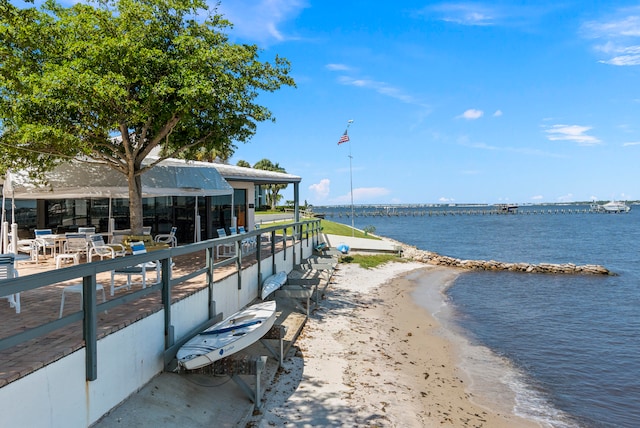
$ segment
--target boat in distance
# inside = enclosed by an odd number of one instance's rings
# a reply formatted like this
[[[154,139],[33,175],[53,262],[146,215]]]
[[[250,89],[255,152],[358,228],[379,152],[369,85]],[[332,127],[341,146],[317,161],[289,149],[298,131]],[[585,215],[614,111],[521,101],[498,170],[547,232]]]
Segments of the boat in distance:
[[[276,302],[272,300],[255,304],[239,311],[222,321],[202,331],[181,346],[176,355],[178,366],[188,370],[198,369],[211,364],[221,359],[240,351],[256,342],[270,330],[276,320]]]
[[[620,201],[611,201],[604,204],[595,204],[595,203],[591,205],[591,210],[596,212],[619,213],[625,213],[630,211],[631,207],[624,202]]]
[[[514,212],[520,207],[516,204],[496,204],[495,206],[498,211],[507,212]]]

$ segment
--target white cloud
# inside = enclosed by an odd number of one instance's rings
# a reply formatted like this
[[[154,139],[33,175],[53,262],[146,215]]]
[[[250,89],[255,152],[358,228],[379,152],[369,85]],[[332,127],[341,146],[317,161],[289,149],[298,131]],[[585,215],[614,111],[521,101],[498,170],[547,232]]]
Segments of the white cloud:
[[[590,21],[583,24],[582,28],[582,32],[585,37],[592,39],[596,39],[604,42],[594,46],[595,50],[603,54],[607,57],[599,61],[602,63],[619,66],[629,66],[640,65],[640,45],[638,42],[640,38],[640,8],[636,7],[632,8],[623,8],[616,11],[615,16],[599,21]]]
[[[458,118],[463,118],[469,120],[474,120],[478,119],[484,115],[482,114],[484,114],[482,110],[473,109],[469,109],[465,111],[465,112],[458,116]]]
[[[325,67],[329,70],[334,71],[350,71],[351,69],[352,68],[344,64],[340,64],[332,63],[331,64],[327,64]]]
[[[495,12],[484,6],[479,4],[465,3],[443,3],[423,9],[423,13],[431,15],[435,14],[437,19],[447,22],[470,26],[484,26],[493,25],[496,19]]]
[[[452,198],[442,197],[441,197],[437,200],[441,203],[450,203],[456,200]]]
[[[552,141],[571,141],[583,146],[592,146],[602,143],[598,138],[585,134],[593,128],[588,126],[587,126],[555,124],[551,128],[546,130],[547,138]]]
[[[287,21],[291,20],[301,13],[308,5],[308,1],[304,0],[235,0],[222,2],[218,5],[218,10],[223,16],[234,24],[231,33],[251,40],[255,40],[265,44],[272,42],[278,42],[297,38],[287,34],[281,29]]]
[[[325,199],[329,195],[330,191],[330,179],[321,179],[319,183],[313,184],[309,186],[309,190],[319,199]]]
[[[458,143],[463,146],[475,149],[493,151],[501,151],[505,152],[523,154],[525,155],[558,158],[562,158],[565,156],[554,153],[542,151],[536,148],[534,149],[523,147],[496,146],[487,144],[483,142],[469,142],[467,137],[465,136],[458,138]]]
[[[531,200],[538,201],[538,200],[542,200],[545,198],[541,195],[536,195],[531,197]]]
[[[623,147],[635,146],[640,145],[640,142],[625,142],[627,143],[623,143]]]
[[[393,86],[387,83],[370,79],[357,78],[346,76],[341,76],[338,80],[340,84],[358,87],[366,89],[372,89],[380,94],[399,100],[404,103],[428,107],[412,96],[406,93],[401,89]]]
[[[503,115],[503,112],[500,110],[496,110],[493,115],[495,117],[499,117]]]
[[[614,17],[606,21],[589,21],[584,24],[583,27],[589,37],[595,38],[630,37],[640,37],[640,16],[634,13],[640,12],[639,8],[625,8],[618,11],[619,17]]]

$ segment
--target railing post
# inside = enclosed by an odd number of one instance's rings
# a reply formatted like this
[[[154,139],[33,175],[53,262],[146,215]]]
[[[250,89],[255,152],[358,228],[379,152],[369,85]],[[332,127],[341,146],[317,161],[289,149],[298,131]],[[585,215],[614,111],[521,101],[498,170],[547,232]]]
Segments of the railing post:
[[[97,318],[96,295],[96,274],[83,277],[83,307],[84,311],[83,324],[83,336],[85,343],[86,381],[93,381],[97,379]]]
[[[235,254],[237,255],[236,260],[236,268],[238,276],[237,283],[237,289],[240,290],[242,289],[242,245],[240,245],[240,241],[237,239],[234,243],[235,247]]]
[[[283,230],[283,253],[284,251],[283,258],[285,262],[287,259],[287,233],[286,226]]]
[[[258,286],[259,288],[262,282],[261,261],[262,236],[261,232],[260,234],[258,234],[256,238],[257,240],[256,248],[257,270]]]
[[[171,266],[172,262],[171,258],[161,260],[161,269],[162,287],[161,292],[162,298],[162,302],[164,309],[164,325],[165,349],[171,348],[175,341],[173,327],[171,323]]]
[[[272,266],[272,270],[271,274],[275,274],[276,270],[275,253],[276,255],[275,242],[275,230],[271,231],[271,250]]]
[[[206,256],[207,278],[208,297],[209,311],[209,320],[216,316],[216,311],[213,291],[214,277],[214,266],[215,246],[211,246],[206,249]]]
[[[294,234],[292,241],[292,265],[293,267],[296,263],[296,234]],[[297,234],[298,236],[300,235],[298,234]]]

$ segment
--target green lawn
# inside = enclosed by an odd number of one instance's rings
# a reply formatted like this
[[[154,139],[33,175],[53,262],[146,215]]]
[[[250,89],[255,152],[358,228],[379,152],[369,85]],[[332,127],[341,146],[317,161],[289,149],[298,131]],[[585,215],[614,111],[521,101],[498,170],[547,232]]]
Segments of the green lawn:
[[[374,268],[391,261],[402,262],[406,262],[406,260],[394,254],[375,254],[369,255],[355,254],[353,255],[346,255],[340,257],[340,263],[357,263],[362,267],[366,269]]]
[[[355,231],[349,226],[331,221],[323,219],[321,221],[321,225],[323,233],[342,236],[353,236],[357,238],[362,238],[380,240],[380,238],[372,235],[368,234],[356,229]],[[266,223],[265,226],[276,226],[291,223],[291,221],[282,221],[280,222]],[[287,228],[286,232],[288,236],[292,234],[292,228]]]

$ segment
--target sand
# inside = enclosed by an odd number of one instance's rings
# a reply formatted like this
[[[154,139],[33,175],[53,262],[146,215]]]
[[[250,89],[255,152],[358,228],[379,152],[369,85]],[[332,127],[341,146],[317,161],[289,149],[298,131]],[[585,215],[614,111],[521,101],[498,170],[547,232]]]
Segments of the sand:
[[[297,343],[298,351],[286,360],[284,368],[267,389],[262,411],[248,422],[248,427],[293,426],[352,426],[419,427],[442,426],[465,427],[536,427],[536,423],[478,405],[467,387],[468,382],[458,366],[456,345],[442,334],[442,327],[433,316],[429,307],[418,307],[411,294],[416,283],[405,277],[409,272],[424,268],[430,284],[440,289],[442,284],[455,278],[457,270],[439,267],[426,267],[421,262],[399,263],[395,262],[373,269],[364,269],[356,265],[340,264],[327,291],[326,297],[312,315]]]

